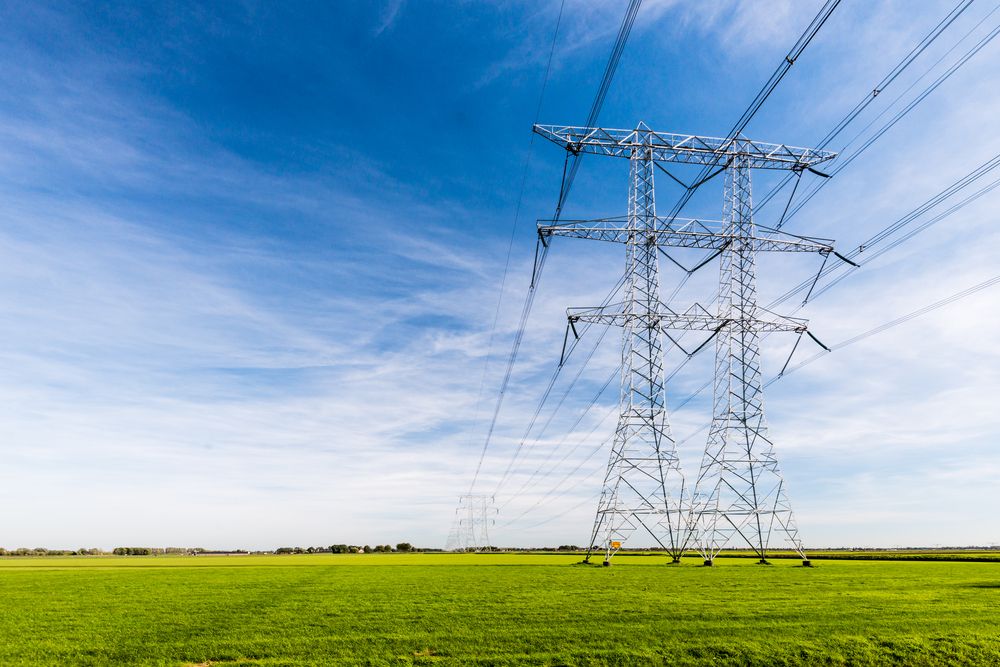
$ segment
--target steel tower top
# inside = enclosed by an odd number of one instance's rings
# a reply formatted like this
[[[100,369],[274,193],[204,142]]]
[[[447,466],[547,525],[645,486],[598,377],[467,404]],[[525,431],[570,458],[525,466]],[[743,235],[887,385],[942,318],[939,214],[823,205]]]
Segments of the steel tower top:
[[[745,166],[753,169],[802,170],[834,158],[836,154],[828,151],[755,141],[741,136],[729,139],[683,134],[657,132],[640,122],[636,129],[616,129],[544,125],[533,125],[534,132],[574,153],[589,153],[615,157],[630,158],[635,149],[640,148],[650,151],[649,159],[662,162],[672,162],[724,167],[737,158],[742,158]]]

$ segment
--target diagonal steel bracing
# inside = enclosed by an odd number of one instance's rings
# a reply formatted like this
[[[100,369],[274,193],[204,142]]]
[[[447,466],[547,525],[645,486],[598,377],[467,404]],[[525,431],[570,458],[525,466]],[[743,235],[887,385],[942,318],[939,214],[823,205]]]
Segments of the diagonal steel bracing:
[[[603,550],[606,563],[637,530],[647,533],[677,559],[686,545],[688,514],[683,476],[668,422],[665,398],[664,348],[661,328],[651,315],[661,309],[659,294],[658,249],[655,235],[650,234],[656,227],[653,164],[650,147],[640,145],[630,148],[629,212],[624,240],[626,247],[626,291],[619,318],[603,322],[623,327],[622,349],[621,410],[589,546]]]
[[[806,332],[806,321],[774,315],[757,305],[756,253],[761,251],[835,253],[830,240],[781,234],[772,229],[760,237],[753,221],[751,190],[752,168],[802,170],[835,157],[831,152],[751,141],[743,137],[724,139],[654,132],[642,123],[634,130],[535,125],[535,132],[575,154],[585,152],[629,159],[631,173],[628,218],[538,222],[539,239],[546,246],[555,235],[626,244],[626,297],[622,303],[598,308],[570,309],[569,323],[580,321],[623,327],[621,411],[590,544],[605,553],[605,565],[637,529],[647,531],[677,561],[692,538],[708,565],[723,548],[738,542],[748,544],[765,563],[772,534],[779,533],[807,561],[766,426],[760,358],[761,333],[779,331]],[[713,421],[694,493],[688,497],[666,415],[663,335],[670,329],[712,331],[716,341]],[[723,222],[656,217],[652,171],[658,161],[709,165],[726,172]],[[714,314],[696,304],[680,313],[660,302],[657,259],[660,246],[717,250],[721,265],[719,306]]]
[[[760,334],[765,330],[758,324],[760,309],[757,304],[755,225],[753,219],[751,187],[751,160],[738,155],[726,169],[724,211],[727,237],[734,241],[721,252],[718,316],[724,323],[717,335],[713,409],[713,418],[692,504],[692,526],[697,532],[697,545],[707,565],[711,563],[722,548],[745,542],[765,563],[772,534],[778,533],[803,559],[807,561],[772,444],[767,435],[760,356]]]

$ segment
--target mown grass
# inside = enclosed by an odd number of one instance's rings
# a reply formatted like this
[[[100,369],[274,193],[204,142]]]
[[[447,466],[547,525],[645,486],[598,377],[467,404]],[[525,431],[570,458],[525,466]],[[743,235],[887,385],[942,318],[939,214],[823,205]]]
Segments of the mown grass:
[[[1000,563],[822,561],[814,569],[779,560],[769,567],[744,559],[720,559],[713,568],[698,567],[696,560],[670,567],[661,557],[619,556],[612,568],[577,566],[578,557],[545,555],[355,555],[0,559],[0,664],[182,664],[305,665],[315,664],[592,665],[1000,665]]]

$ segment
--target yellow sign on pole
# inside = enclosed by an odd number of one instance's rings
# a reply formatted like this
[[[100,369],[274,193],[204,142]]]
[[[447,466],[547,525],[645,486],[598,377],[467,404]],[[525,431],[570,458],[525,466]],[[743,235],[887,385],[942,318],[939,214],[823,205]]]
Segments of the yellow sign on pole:
[[[619,541],[611,541],[610,545],[612,549],[620,549],[621,547],[621,542]]]

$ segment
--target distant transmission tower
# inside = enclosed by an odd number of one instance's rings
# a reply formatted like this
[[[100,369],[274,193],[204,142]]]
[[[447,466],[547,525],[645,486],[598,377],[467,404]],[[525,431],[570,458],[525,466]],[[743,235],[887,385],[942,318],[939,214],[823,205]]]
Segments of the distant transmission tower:
[[[489,537],[489,526],[493,524],[496,512],[493,496],[485,495],[468,494],[460,497],[459,506],[456,510],[455,521],[446,544],[446,551],[472,551],[477,552],[488,551],[492,549]]]
[[[570,309],[568,320],[624,326],[622,391],[619,421],[589,547],[604,550],[606,565],[636,529],[643,528],[677,561],[693,535],[707,565],[738,534],[765,560],[772,528],[783,531],[795,550],[806,560],[770,441],[766,439],[759,358],[760,333],[779,331],[806,332],[806,321],[774,315],[756,305],[755,254],[760,251],[834,252],[828,240],[792,236],[769,230],[771,237],[757,237],[752,217],[749,174],[752,168],[803,170],[835,156],[831,153],[751,141],[741,137],[731,140],[654,132],[642,123],[634,130],[535,125],[535,132],[575,154],[583,152],[630,159],[629,217],[538,223],[542,243],[555,235],[626,243],[626,299],[602,308]],[[662,337],[669,329],[706,331],[717,338],[717,354],[713,426],[694,494],[688,499],[666,416]],[[715,167],[726,175],[724,222],[656,217],[652,173],[657,162],[677,162]],[[716,315],[697,304],[679,314],[660,301],[657,265],[660,246],[716,250],[721,256],[720,298]]]

